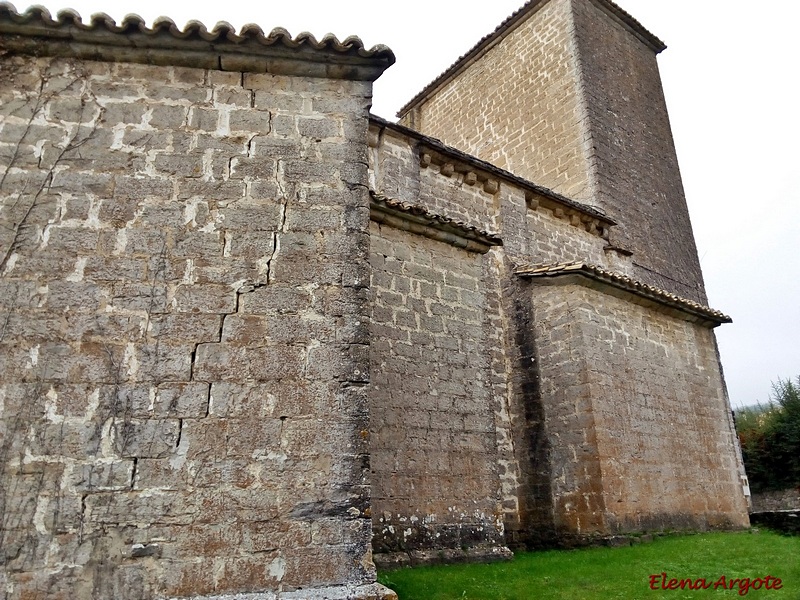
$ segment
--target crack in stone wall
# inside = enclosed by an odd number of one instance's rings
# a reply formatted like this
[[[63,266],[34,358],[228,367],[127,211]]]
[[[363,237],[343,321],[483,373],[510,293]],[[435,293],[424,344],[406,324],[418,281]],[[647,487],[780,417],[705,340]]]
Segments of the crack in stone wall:
[[[365,384],[369,376],[366,306],[368,223],[365,159],[357,149],[366,139],[370,83],[219,72],[185,68],[6,57],[2,70],[0,228],[2,323],[0,370],[2,477],[2,584],[9,597],[86,598],[144,598],[265,591],[375,582],[369,547]]]

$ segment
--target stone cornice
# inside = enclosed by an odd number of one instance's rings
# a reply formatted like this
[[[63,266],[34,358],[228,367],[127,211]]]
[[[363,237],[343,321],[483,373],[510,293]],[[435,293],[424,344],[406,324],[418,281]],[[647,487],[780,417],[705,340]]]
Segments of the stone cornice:
[[[465,172],[468,178],[469,172],[473,172],[474,181],[468,184],[472,185],[479,183],[487,193],[497,193],[499,181],[506,181],[524,190],[529,209],[548,208],[558,218],[565,220],[576,226],[607,239],[609,230],[616,222],[599,210],[571,199],[545,187],[541,186],[494,165],[443,143],[439,140],[425,135],[415,130],[370,114],[371,124],[381,130],[388,129],[414,140],[419,150],[421,167],[426,168],[435,167],[444,175],[448,176],[449,169]],[[380,143],[379,136],[371,136],[370,144],[375,147]]]
[[[17,13],[13,5],[2,2],[0,6],[0,50],[27,55],[66,57],[109,62],[128,62],[166,66],[190,67],[240,72],[248,72],[373,81],[395,61],[392,51],[384,45],[366,49],[358,37],[349,37],[342,42],[330,34],[318,41],[310,34],[304,32],[293,39],[286,30],[278,28],[266,35],[257,25],[245,25],[239,33],[228,23],[219,23],[209,32],[202,23],[193,20],[181,31],[171,19],[159,18],[149,29],[141,17],[130,15],[119,25],[105,14],[94,14],[89,23],[84,23],[75,11],[61,11],[54,20],[48,11],[40,7],[34,7],[21,14]]]
[[[502,241],[499,237],[474,227],[431,212],[422,207],[387,198],[371,191],[370,212],[370,217],[373,221],[417,234],[461,248],[471,252],[486,253],[493,246],[502,246]]]
[[[607,270],[597,266],[581,262],[553,265],[520,267],[514,271],[516,275],[523,278],[539,280],[545,282],[556,279],[558,284],[575,283],[588,286],[613,295],[631,300],[638,304],[651,307],[681,319],[706,326],[715,327],[723,323],[731,323],[733,319],[719,311]]]

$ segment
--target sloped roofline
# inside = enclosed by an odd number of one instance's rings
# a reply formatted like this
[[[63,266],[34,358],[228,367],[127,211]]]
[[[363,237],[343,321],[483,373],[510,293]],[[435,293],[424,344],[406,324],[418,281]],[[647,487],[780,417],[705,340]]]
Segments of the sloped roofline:
[[[400,134],[416,140],[422,145],[493,175],[499,179],[508,181],[524,189],[547,199],[567,209],[573,210],[595,219],[606,227],[617,225],[617,222],[595,207],[590,206],[569,198],[550,189],[523,178],[483,160],[446,144],[439,140],[423,134],[416,130],[397,123],[392,122],[370,113],[369,118],[371,123],[378,127],[393,130]]]
[[[340,41],[330,33],[318,41],[313,35],[304,32],[293,38],[285,29],[277,28],[266,34],[258,25],[246,24],[238,34],[233,26],[221,21],[210,31],[200,21],[190,21],[182,31],[171,19],[163,17],[156,19],[152,27],[147,27],[143,18],[137,15],[127,15],[119,25],[105,13],[94,14],[85,24],[77,12],[70,10],[59,11],[55,20],[47,9],[37,5],[19,14],[11,3],[0,2],[0,49],[22,54],[69,57],[110,62],[129,62],[167,66],[181,66],[231,71],[265,73],[358,80],[373,80],[396,61],[389,47],[378,45],[368,50],[358,37],[352,36]]]
[[[424,88],[399,110],[396,116],[401,119],[411,110],[426,100],[502,40],[506,36],[513,31],[526,19],[545,5],[550,0],[530,0],[508,17],[493,31],[484,37],[473,47]],[[666,48],[666,44],[649,31],[632,16],[610,0],[591,0],[597,5],[616,18],[644,43],[650,47],[657,54]]]
[[[576,276],[592,282],[601,289],[617,290],[638,298],[645,303],[652,303],[679,313],[674,315],[689,321],[710,324],[713,328],[723,323],[732,323],[731,317],[717,310],[625,276],[585,262],[572,262],[552,265],[520,266],[514,271],[517,276],[526,279],[547,280],[557,278],[568,282]]]
[[[417,234],[461,248],[471,252],[486,253],[493,246],[503,246],[502,239],[497,235],[459,221],[432,212],[421,206],[390,198],[370,190],[370,216],[373,221]]]

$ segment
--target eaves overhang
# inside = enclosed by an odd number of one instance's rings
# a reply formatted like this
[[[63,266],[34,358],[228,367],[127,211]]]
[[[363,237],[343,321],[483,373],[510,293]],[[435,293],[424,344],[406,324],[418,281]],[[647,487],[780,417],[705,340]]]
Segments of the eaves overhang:
[[[150,28],[139,15],[129,15],[119,24],[103,13],[93,15],[88,23],[84,23],[78,13],[70,10],[60,11],[54,19],[45,8],[34,6],[20,14],[11,3],[0,2],[0,51],[39,56],[67,57],[108,62],[127,62],[165,66],[179,66],[229,71],[373,81],[395,62],[394,54],[388,47],[380,45],[367,49],[358,37],[349,37],[342,41],[330,34],[319,40],[307,32],[293,38],[285,29],[277,28],[266,34],[258,25],[245,25],[238,34],[232,25],[221,21],[210,31],[199,21],[191,21],[182,30],[172,20],[162,17],[156,20]]]
[[[418,131],[400,124],[392,122],[370,113],[371,124],[380,130],[389,129],[414,141],[419,151],[421,159],[425,159],[427,152],[431,157],[438,154],[449,161],[455,160],[490,175],[500,181],[504,180],[524,190],[529,201],[551,210],[556,214],[561,214],[565,218],[577,217],[578,221],[594,226],[594,230],[606,238],[609,228],[617,223],[602,211],[596,208],[571,199],[550,189],[530,181],[467,153],[445,144],[437,139],[423,134]]]
[[[589,287],[624,298],[637,304],[651,307],[675,317],[709,327],[715,327],[721,324],[733,322],[730,317],[719,311],[640,282],[633,279],[584,262],[572,262],[552,265],[528,266],[518,267],[514,272],[518,277],[534,280],[539,283],[564,285],[572,283]]]
[[[489,251],[492,246],[502,246],[502,241],[498,236],[456,220],[430,212],[424,207],[388,198],[371,191],[370,208],[370,218],[375,222],[420,235],[469,251],[483,254]]]

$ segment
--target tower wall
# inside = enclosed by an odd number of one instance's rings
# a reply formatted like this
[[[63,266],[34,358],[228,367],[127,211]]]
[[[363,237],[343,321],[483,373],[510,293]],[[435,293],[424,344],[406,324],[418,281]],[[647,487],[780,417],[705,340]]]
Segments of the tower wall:
[[[577,200],[589,201],[593,198],[586,116],[581,90],[580,69],[570,0],[533,2],[528,15],[482,55],[468,62],[440,87],[426,96],[401,119],[401,123],[484,160]]]
[[[612,230],[610,245],[631,253],[636,279],[704,304],[706,298],[655,56],[664,46],[630,17],[606,0],[548,0],[528,3],[509,23],[499,28],[492,41],[479,46],[405,107],[402,123],[560,193],[604,210],[619,225]]]
[[[592,203],[601,207],[620,224],[612,230],[610,243],[633,252],[634,275],[636,279],[701,303],[706,303],[703,281],[684,193],[655,52],[652,47],[633,34],[629,26],[609,14],[603,2],[596,0],[572,0],[581,79],[581,90],[588,116],[585,133],[589,137],[591,149],[591,175],[594,193]]]

